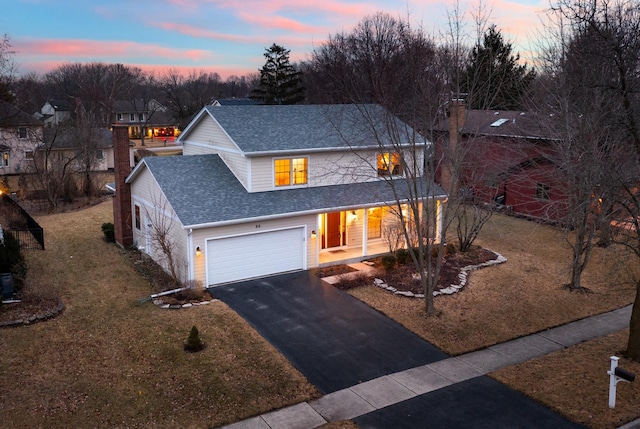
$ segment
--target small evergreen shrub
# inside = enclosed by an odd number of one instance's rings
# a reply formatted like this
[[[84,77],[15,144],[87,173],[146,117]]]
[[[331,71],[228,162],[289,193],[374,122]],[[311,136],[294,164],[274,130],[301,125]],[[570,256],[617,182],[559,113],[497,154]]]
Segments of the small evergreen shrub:
[[[395,253],[396,261],[398,265],[404,265],[408,263],[410,259],[410,254],[408,250],[406,249],[400,248],[402,249],[398,249]]]
[[[106,241],[109,242],[115,242],[115,237],[114,224],[112,223],[103,223],[101,227]]]
[[[382,256],[381,262],[385,270],[389,271],[394,269],[396,264],[396,258],[393,254],[390,254]]]
[[[184,345],[184,350],[192,353],[200,351],[205,348],[205,344],[200,339],[198,330],[195,325],[191,329],[190,333],[187,339],[187,341]]]

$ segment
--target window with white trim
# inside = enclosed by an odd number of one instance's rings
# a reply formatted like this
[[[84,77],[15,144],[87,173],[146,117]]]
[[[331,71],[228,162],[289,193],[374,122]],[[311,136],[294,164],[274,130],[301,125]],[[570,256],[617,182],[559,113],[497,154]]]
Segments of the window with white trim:
[[[308,158],[304,157],[302,158],[297,158],[275,159],[274,162],[274,183],[276,187],[285,186],[302,185],[307,184],[308,178]]]

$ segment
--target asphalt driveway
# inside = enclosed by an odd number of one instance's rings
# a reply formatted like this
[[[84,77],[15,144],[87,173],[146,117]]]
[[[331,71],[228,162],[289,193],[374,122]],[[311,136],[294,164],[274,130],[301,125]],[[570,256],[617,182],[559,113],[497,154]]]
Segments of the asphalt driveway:
[[[343,389],[385,375],[444,359],[447,355],[403,327],[349,295],[322,281],[307,271],[303,271],[222,286],[209,289],[212,295],[229,305],[273,345],[324,394]]]

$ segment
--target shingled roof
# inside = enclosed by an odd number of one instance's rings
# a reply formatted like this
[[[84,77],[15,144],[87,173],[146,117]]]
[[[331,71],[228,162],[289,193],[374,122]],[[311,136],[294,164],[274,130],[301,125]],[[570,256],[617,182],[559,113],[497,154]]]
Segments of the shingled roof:
[[[362,183],[288,189],[283,190],[249,193],[227,167],[218,155],[199,155],[195,156],[145,157],[126,181],[131,182],[140,169],[147,167],[154,178],[184,227],[195,227],[214,224],[232,223],[255,219],[361,208],[395,202],[396,198],[390,185],[383,180]],[[443,198],[447,195],[438,185],[431,184],[422,188],[430,190],[430,194],[423,197]],[[403,195],[402,188],[406,188],[407,182],[403,180],[396,180],[399,195]]]
[[[196,126],[206,113],[216,120],[244,153],[248,156],[272,152],[285,152],[294,153],[298,151],[347,150],[351,148],[377,148],[382,144],[388,146],[419,144],[426,144],[426,140],[413,131],[410,126],[391,115],[379,105],[260,105],[256,106],[206,106],[178,140],[188,140],[189,129]]]
[[[547,117],[528,112],[514,111],[472,110],[467,110],[465,113],[464,126],[459,130],[461,135],[490,136],[535,139],[553,140],[558,138],[557,133],[552,129],[555,121],[554,117]],[[449,132],[449,127],[450,117],[436,125],[434,131]]]

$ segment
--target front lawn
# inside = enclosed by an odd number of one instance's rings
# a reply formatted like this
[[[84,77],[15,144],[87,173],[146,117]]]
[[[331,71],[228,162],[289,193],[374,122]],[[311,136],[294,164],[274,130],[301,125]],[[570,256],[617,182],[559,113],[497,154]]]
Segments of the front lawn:
[[[51,427],[183,427],[206,428],[236,421],[271,410],[317,397],[319,393],[284,358],[237,315],[221,302],[180,310],[164,310],[148,302],[142,305],[137,302],[151,293],[151,287],[135,270],[119,248],[104,241],[100,225],[113,219],[111,200],[94,207],[75,212],[37,217],[46,232],[47,251],[26,251],[28,267],[28,286],[44,295],[60,297],[67,307],[62,314],[44,323],[0,330],[0,405],[4,428]],[[184,353],[183,346],[194,324],[207,347],[199,353]]]

